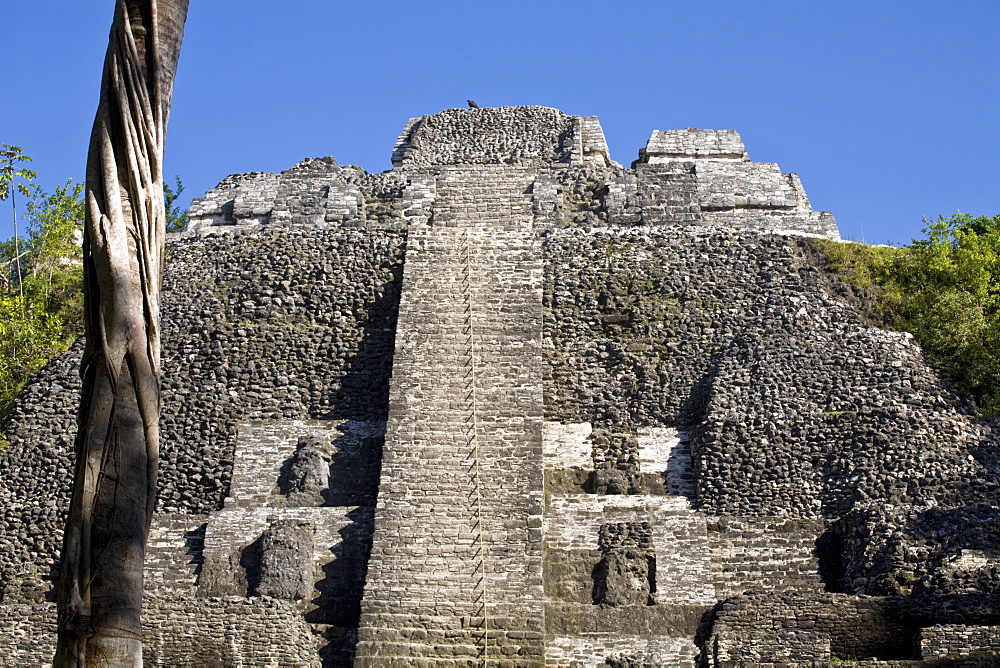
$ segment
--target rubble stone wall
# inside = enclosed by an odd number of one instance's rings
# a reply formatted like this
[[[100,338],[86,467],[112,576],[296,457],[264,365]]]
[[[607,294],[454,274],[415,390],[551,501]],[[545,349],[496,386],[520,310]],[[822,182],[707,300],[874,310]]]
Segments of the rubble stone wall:
[[[558,110],[544,107],[501,107],[477,109],[450,109],[411,121],[397,143],[397,154],[400,158],[399,164],[409,168],[434,165],[467,164],[569,163],[573,158],[582,159],[582,139],[578,117],[567,116]]]
[[[163,291],[163,394],[158,508],[160,512],[204,514],[221,507],[232,477],[237,422],[241,420],[329,418],[384,421],[387,415],[388,390],[405,236],[402,231],[275,229],[257,233],[177,239],[169,248]],[[5,430],[11,444],[0,452],[0,515],[0,598],[39,600],[53,577],[70,490],[81,349],[79,345],[44,368],[15,404]]]
[[[682,227],[547,230],[542,238],[546,261],[545,381],[547,419],[635,434],[641,427],[676,426],[689,430],[697,489],[697,506],[714,514],[837,518],[866,498],[930,500],[945,506],[969,497],[995,505],[1000,489],[995,471],[976,458],[993,437],[925,361],[920,349],[909,335],[868,327],[853,308],[825,289],[821,273],[809,260],[807,243],[759,233]]]

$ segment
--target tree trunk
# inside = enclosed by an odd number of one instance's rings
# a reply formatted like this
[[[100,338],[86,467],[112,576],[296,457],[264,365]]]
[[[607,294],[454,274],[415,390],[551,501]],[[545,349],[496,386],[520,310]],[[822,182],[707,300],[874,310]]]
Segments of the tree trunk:
[[[143,552],[155,503],[159,440],[160,344],[159,310],[165,217],[162,181],[162,159],[174,77],[189,0],[117,0],[106,57],[100,99],[89,148],[86,185],[86,218],[83,244],[86,346],[81,367],[83,386],[79,413],[73,493],[64,539],[58,597],[58,641],[54,666],[142,666],[141,618]]]

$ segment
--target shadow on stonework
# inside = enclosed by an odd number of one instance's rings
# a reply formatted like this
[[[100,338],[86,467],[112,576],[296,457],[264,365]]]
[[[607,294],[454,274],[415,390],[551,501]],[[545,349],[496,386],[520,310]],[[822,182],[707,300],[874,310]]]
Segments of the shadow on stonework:
[[[187,532],[184,534],[185,546],[185,555],[191,559],[187,563],[192,566],[192,574],[197,587],[204,564],[204,546],[207,523],[202,523],[197,528]]]
[[[710,665],[710,657],[711,653],[708,646],[719,614],[724,609],[727,602],[725,599],[717,602],[713,607],[705,612],[700,619],[694,640],[695,644],[699,648],[700,661],[697,665],[702,666],[706,666]]]
[[[385,421],[388,415],[389,381],[391,377],[395,335],[401,289],[403,268],[401,263],[392,268],[393,280],[383,284],[381,292],[368,309],[362,328],[362,337],[355,355],[348,360],[346,370],[338,388],[334,390],[329,402],[330,410],[324,414],[313,415],[317,419],[348,419]]]
[[[696,489],[690,443],[687,432],[680,428],[677,433],[680,441],[678,446],[671,449],[667,462],[667,469],[661,473],[662,484],[666,493],[686,497],[693,507],[696,501]]]
[[[311,624],[328,627],[322,632],[326,645],[319,650],[324,668],[352,665],[367,567],[372,543],[373,523],[373,509],[369,507],[359,507],[350,511],[346,516],[353,521],[339,531],[342,540],[331,549],[334,558],[323,567],[323,578],[315,585],[316,595],[311,601],[312,609],[306,613],[306,621]]]
[[[872,659],[886,661],[899,661],[916,660],[920,658],[920,623],[905,612],[906,603],[901,599],[874,599],[868,602],[867,609],[849,623],[839,624],[830,634],[831,654],[845,660]]]
[[[695,381],[688,396],[678,411],[677,428],[686,432],[688,441],[687,455],[688,459],[690,487],[687,496],[693,508],[700,508],[707,500],[699,497],[699,484],[698,473],[701,461],[700,445],[709,426],[705,421],[708,413],[710,400],[719,371],[723,354],[715,353],[710,360],[705,372]]]
[[[384,440],[384,436],[358,436],[345,433],[333,441],[334,450],[329,466],[329,475],[328,486],[322,493],[325,506],[374,506],[378,489]]]
[[[970,453],[980,465],[986,469],[993,481],[1000,480],[1000,417],[982,421],[987,431],[981,440],[970,448]]]
[[[244,595],[249,596],[255,595],[258,590],[261,579],[261,562],[263,535],[257,537],[254,541],[241,550],[239,564],[242,569],[245,577],[246,591]]]
[[[703,374],[696,379],[692,385],[688,395],[679,408],[677,422],[678,428],[697,425],[706,419],[710,401],[719,372],[722,361],[725,357],[726,352],[716,352],[710,358]],[[689,427],[688,431],[689,439],[693,441],[695,435]],[[734,344],[730,344],[731,350]]]
[[[846,580],[846,566],[844,558],[844,539],[836,525],[829,527],[816,541],[814,553],[818,560],[820,578],[824,585],[824,591],[832,593],[847,593]]]

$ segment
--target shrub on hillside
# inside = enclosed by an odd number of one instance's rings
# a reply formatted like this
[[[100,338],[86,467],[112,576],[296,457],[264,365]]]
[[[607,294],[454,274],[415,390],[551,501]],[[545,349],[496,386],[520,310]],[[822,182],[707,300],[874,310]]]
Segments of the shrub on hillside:
[[[894,328],[910,332],[916,336],[932,361],[954,381],[958,389],[974,399],[986,416],[1000,416],[1000,219],[1000,215],[974,217],[959,213],[932,221],[923,230],[927,237],[902,248],[874,247],[856,243],[845,244],[823,241],[818,243],[828,259],[828,268],[845,276],[860,286],[874,291],[884,320]]]

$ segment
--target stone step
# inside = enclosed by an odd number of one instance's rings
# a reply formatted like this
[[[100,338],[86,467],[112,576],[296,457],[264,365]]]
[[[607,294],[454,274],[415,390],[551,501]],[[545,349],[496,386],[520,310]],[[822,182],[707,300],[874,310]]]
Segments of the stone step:
[[[384,604],[373,604],[373,609],[379,610],[384,620],[392,622],[391,628],[410,628],[446,630],[456,629],[465,630],[478,630],[483,621],[481,615],[467,615],[416,613],[405,613],[394,609],[392,605]],[[521,610],[517,604],[505,603],[490,606],[490,624],[495,628],[503,627],[510,634],[530,634],[524,637],[541,637],[543,630],[540,621],[524,617],[520,614]],[[421,601],[405,601],[405,605],[417,605]]]
[[[380,668],[384,666],[392,668],[406,667],[417,668],[432,668],[438,666],[470,666],[470,659],[440,658],[414,658],[410,656],[380,656],[376,658],[355,659],[354,666],[361,668]],[[505,668],[511,668],[536,665],[544,665],[538,662],[526,662],[522,659],[499,659],[489,656],[488,665],[492,667]],[[479,660],[472,663],[472,665],[482,665],[483,661]]]
[[[499,638],[497,644],[491,641],[486,643],[480,638],[465,634],[445,639],[439,643],[419,642],[412,640],[408,642],[404,639],[394,642],[381,639],[370,641],[358,641],[356,656],[360,656],[364,659],[382,659],[388,657],[434,658],[440,660],[455,660],[460,659],[485,661],[492,666],[495,660],[530,660],[532,655],[540,664],[544,659],[544,643],[540,640],[530,645],[512,645]]]
[[[406,642],[407,638],[401,637],[396,631],[382,630],[394,637],[398,637],[398,641],[391,641],[379,636],[378,640],[366,641],[359,640],[356,651],[357,655],[380,659],[386,656],[411,657],[421,657],[445,659],[481,659],[483,652],[483,648],[480,644],[456,642],[457,638],[452,638],[437,644],[430,644],[413,640]]]
[[[484,639],[492,643],[503,644],[513,641],[530,645],[538,645],[544,641],[544,633],[527,631],[502,631],[488,625],[484,630],[483,626],[462,628],[438,628],[413,626],[411,621],[409,626],[396,626],[379,630],[377,635],[380,642],[401,642],[410,643],[417,642],[423,645],[439,645],[451,642],[456,638],[465,640],[466,644],[481,647]],[[372,638],[359,636],[359,642],[369,642]]]
[[[543,602],[541,546],[541,267],[531,233],[433,226],[411,229],[397,329],[394,368],[376,524],[359,631],[357,665],[385,665],[384,660],[433,658],[439,662],[459,656],[469,665],[468,630],[461,621],[486,611],[511,611],[505,615],[489,615],[496,655],[526,658],[541,666]],[[488,218],[514,215],[508,210],[477,215],[475,199],[457,202],[446,186],[438,190],[435,215],[485,226]],[[438,615],[412,631],[413,619],[430,613]],[[384,629],[405,630],[402,638]]]
[[[622,634],[596,633],[587,633],[574,636],[554,637],[548,645],[546,653],[546,665],[577,668],[603,666],[608,659],[625,659],[631,661],[626,665],[652,665],[682,668],[694,668],[699,651],[691,639],[666,636],[630,636]]]

